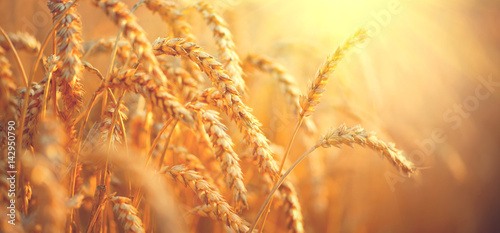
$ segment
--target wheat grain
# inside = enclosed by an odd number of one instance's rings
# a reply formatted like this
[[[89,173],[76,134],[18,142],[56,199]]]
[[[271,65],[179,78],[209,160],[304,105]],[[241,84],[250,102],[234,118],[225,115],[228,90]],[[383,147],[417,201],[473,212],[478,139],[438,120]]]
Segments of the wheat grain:
[[[239,163],[239,158],[233,149],[233,143],[230,137],[226,134],[227,127],[221,123],[217,114],[215,111],[207,110],[204,109],[204,104],[190,104],[190,108],[198,112],[200,118],[204,125],[205,131],[210,137],[212,144],[215,149],[215,155],[221,164],[221,168],[226,178],[226,182],[231,189],[233,189],[233,195],[234,203],[236,203],[236,209],[244,208],[248,208],[248,204],[246,196],[246,189],[243,182],[243,175]]]
[[[27,110],[25,116],[25,121],[26,123],[23,129],[23,147],[27,148],[33,144],[33,141],[39,120],[39,116],[41,112],[42,102],[42,97],[44,96],[45,86],[47,83],[47,79],[45,78],[38,83],[32,83],[29,92],[29,97],[30,101],[28,104]],[[19,108],[17,113],[19,118],[21,116],[20,110],[23,103],[22,97],[26,91],[26,88],[23,88],[18,91],[18,104]]]
[[[207,208],[206,210],[210,216],[214,216],[218,220],[223,222],[234,231],[239,233],[248,231],[248,224],[235,213],[230,205],[225,201],[223,197],[212,188],[210,184],[194,171],[188,170],[183,165],[178,165],[170,168],[165,166],[160,172],[170,175],[175,181],[179,182],[185,186],[189,186],[198,196],[200,200],[204,203]]]
[[[115,142],[122,144],[125,140],[125,132],[123,132],[119,122],[127,119],[126,111],[129,111],[122,103],[117,109],[115,101],[109,101],[106,110],[101,117],[101,122],[99,128],[100,135],[99,136],[99,143],[103,146],[107,146],[108,138],[112,138],[110,142],[112,148],[116,150],[115,146]],[[114,114],[117,114],[114,124],[112,124]],[[112,125],[115,127],[111,130]],[[109,135],[112,131],[113,135]],[[119,113],[115,113],[116,110]]]
[[[300,233],[304,232],[303,222],[303,218],[301,210],[301,206],[296,192],[291,182],[285,181],[279,188],[278,190],[280,193],[285,210],[285,217],[287,221],[287,226],[288,232]]]
[[[125,231],[125,232],[130,233],[144,233],[145,231],[141,220],[138,216],[137,210],[131,205],[131,201],[129,198],[116,196],[110,199],[114,204],[113,208],[113,212],[117,215],[117,217]]]
[[[387,159],[392,162],[394,166],[408,176],[416,171],[414,165],[403,156],[401,151],[395,148],[394,143],[386,143],[375,136],[374,133],[368,132],[359,126],[347,127],[343,124],[335,129],[331,129],[324,135],[321,138],[316,144],[317,147],[340,147],[341,144],[345,144],[352,147],[352,144],[357,144],[362,146],[366,146],[378,152]]]
[[[54,77],[62,95],[63,105],[64,111],[59,112],[60,118],[65,122],[65,126],[68,139],[66,147],[68,151],[73,151],[76,140],[76,132],[74,129],[75,119],[80,110],[83,105],[83,87],[80,81],[83,66],[81,60],[82,53],[81,38],[81,24],[80,17],[76,11],[76,4],[68,0],[50,0],[47,4],[53,16],[54,21],[61,19],[60,23],[55,32],[56,38],[56,54],[59,58],[61,64],[57,71],[54,72]]]

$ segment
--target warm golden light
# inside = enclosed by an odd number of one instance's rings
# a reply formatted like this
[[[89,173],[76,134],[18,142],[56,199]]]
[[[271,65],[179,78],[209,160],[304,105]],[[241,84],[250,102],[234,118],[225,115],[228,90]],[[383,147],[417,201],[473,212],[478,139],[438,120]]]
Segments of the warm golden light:
[[[258,232],[291,232],[499,232],[499,145],[500,63],[499,2],[471,0],[349,0],[216,0],[212,1],[180,0],[145,0],[130,14],[137,0],[87,0],[70,7],[70,0],[17,0],[0,2],[0,25],[13,45],[0,33],[0,210],[0,232],[247,232],[253,225]],[[116,38],[123,26],[123,32],[113,57]],[[25,88],[31,77],[30,92]]]

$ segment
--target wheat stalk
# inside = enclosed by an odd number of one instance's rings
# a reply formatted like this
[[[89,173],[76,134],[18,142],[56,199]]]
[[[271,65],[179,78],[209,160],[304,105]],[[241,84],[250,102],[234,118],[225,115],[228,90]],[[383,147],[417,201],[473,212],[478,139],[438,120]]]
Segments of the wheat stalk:
[[[8,121],[21,121],[16,127],[16,148],[5,143],[0,144],[0,201],[9,204],[8,158],[7,151],[15,148],[19,156],[16,162],[16,211],[16,228],[5,227],[8,218],[1,216],[0,231],[7,232],[153,232],[192,232],[208,226],[208,231],[252,232],[276,191],[282,207],[273,228],[278,232],[305,232],[301,209],[310,214],[310,200],[302,207],[293,180],[285,180],[298,163],[317,148],[358,144],[378,152],[407,176],[417,172],[415,168],[392,143],[386,143],[360,127],[340,127],[329,131],[284,173],[282,169],[293,142],[302,123],[306,124],[309,134],[314,134],[311,115],[318,104],[329,78],[349,49],[366,37],[362,29],[351,36],[330,55],[314,77],[306,95],[301,97],[294,78],[283,66],[263,55],[250,54],[245,60],[245,64],[271,75],[276,81],[292,114],[300,118],[279,167],[260,121],[243,101],[243,97],[254,98],[258,91],[245,89],[244,74],[237,51],[247,49],[236,47],[226,23],[210,4],[202,0],[188,6],[165,0],[139,0],[131,11],[121,0],[90,0],[91,4],[102,9],[112,23],[121,28],[117,38],[82,41],[82,27],[75,0],[49,0],[47,5],[53,16],[53,24],[41,46],[34,36],[24,33],[7,33],[0,29],[0,141],[14,141],[7,136]],[[169,25],[163,33],[176,39],[159,38],[151,44],[132,12],[143,4]],[[184,219],[178,211],[193,207],[192,195],[185,195],[165,181],[164,174],[193,190],[202,203],[187,213],[199,214]],[[200,45],[213,37],[216,45],[206,51],[218,51],[218,60],[197,45],[194,28],[205,30],[206,26],[189,23],[206,21],[213,36],[199,36]],[[21,61],[29,59],[17,56],[18,49],[36,57],[28,80]],[[94,54],[112,51],[109,64],[103,76]],[[100,83],[94,91],[93,85],[82,87],[82,69],[86,69]],[[267,192],[272,187],[252,226],[243,219],[253,215],[262,194]],[[93,95],[86,107],[82,107],[84,90]],[[223,224],[209,224],[199,216],[207,216]],[[239,155],[248,155],[252,162],[242,164]],[[45,61],[43,75],[36,71],[40,61]],[[52,54],[44,51],[53,35]],[[191,10],[197,10],[203,18],[191,18]],[[94,109],[102,96],[101,112]],[[308,187],[306,176],[298,188]],[[229,204],[222,195],[222,191],[233,200]],[[11,71],[11,65],[18,65],[19,73]],[[131,108],[130,121],[124,112]],[[308,190],[301,188],[301,193],[308,196]],[[240,214],[245,207],[251,212]],[[164,163],[173,166],[160,168]],[[153,158],[155,165],[149,163]]]
[[[395,167],[409,176],[417,171],[412,163],[407,160],[402,156],[400,151],[395,148],[393,143],[387,143],[375,137],[373,133],[369,133],[359,126],[347,127],[343,123],[340,127],[331,129],[317,141],[317,143],[296,160],[292,166],[286,171],[276,183],[259,211],[255,220],[250,228],[250,231],[254,229],[262,214],[272,200],[273,195],[279,188],[283,186],[286,178],[297,165],[308,155],[318,148],[323,147],[327,148],[332,146],[340,148],[342,144],[344,144],[352,147],[353,144],[358,144],[362,146],[367,146],[381,154],[393,163]]]
[[[349,37],[344,44],[338,47],[332,55],[330,55],[317,73],[315,79],[310,84],[310,89],[307,97],[303,96],[302,97],[299,102],[301,107],[297,124],[294,130],[286,151],[281,162],[278,173],[281,173],[285,162],[291,149],[299,129],[305,120],[305,118],[311,115],[314,110],[314,107],[319,103],[319,99],[325,90],[326,84],[328,79],[328,75],[334,71],[338,63],[344,56],[346,51],[355,44],[363,40],[366,36],[366,33],[362,28]],[[269,211],[266,212],[262,226],[263,229]],[[253,229],[257,223],[260,217],[259,214],[251,229]],[[269,209],[272,202],[272,197],[270,202],[266,204]]]
[[[191,25],[186,21],[185,16],[182,11],[176,9],[176,3],[172,1],[158,0],[145,0],[146,5],[148,9],[154,12],[159,14],[163,20],[170,26],[171,37],[178,38],[184,38],[188,41],[195,42],[196,38],[192,31]],[[190,63],[186,63],[182,66],[190,73],[192,77],[199,81],[199,82],[203,80],[203,76],[200,71],[195,64]]]

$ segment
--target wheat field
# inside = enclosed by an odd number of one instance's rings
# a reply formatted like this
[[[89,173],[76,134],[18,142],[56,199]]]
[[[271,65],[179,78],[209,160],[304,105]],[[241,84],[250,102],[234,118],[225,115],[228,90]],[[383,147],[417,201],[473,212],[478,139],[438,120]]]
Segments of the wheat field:
[[[342,1],[226,0],[203,1],[179,0],[2,0],[0,4],[0,178],[0,232],[278,232],[500,232],[499,164],[500,98],[497,90],[500,86],[500,34],[497,29],[500,12],[500,3],[493,1],[425,1],[391,0]]]

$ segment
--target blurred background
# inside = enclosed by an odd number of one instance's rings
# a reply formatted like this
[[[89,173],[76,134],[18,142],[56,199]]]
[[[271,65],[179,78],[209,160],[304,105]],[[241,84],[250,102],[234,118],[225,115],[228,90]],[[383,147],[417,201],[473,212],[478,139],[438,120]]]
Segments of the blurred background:
[[[352,0],[348,1],[316,0],[309,1],[271,0],[222,0],[211,2],[225,18],[233,34],[239,56],[243,58],[250,53],[264,54],[279,62],[295,76],[303,94],[307,89],[307,84],[327,55],[360,26],[364,26],[369,32],[369,39],[349,53],[329,82],[325,95],[313,116],[320,134],[345,122],[349,126],[359,124],[366,129],[375,131],[380,138],[394,142],[420,169],[419,174],[411,178],[403,177],[387,162],[372,152],[362,148],[320,149],[294,171],[291,178],[296,186],[302,207],[306,232],[500,232],[500,168],[500,61],[500,0],[424,0],[420,1],[400,0]],[[279,117],[286,107],[275,81],[267,74],[249,70],[247,74],[248,94],[245,100],[263,124],[266,135],[276,146],[276,150],[280,156],[290,137],[295,118]],[[20,0],[2,0],[0,4],[0,24],[7,32],[26,31],[42,41],[51,25],[51,18],[44,1]],[[82,16],[84,40],[115,37],[118,30],[101,11],[86,1],[80,1],[79,12]],[[187,7],[184,11],[196,34],[198,43],[212,54],[217,54],[210,30],[198,13]],[[167,36],[167,25],[142,6],[135,13],[151,41],[160,36]],[[292,151],[290,162],[301,155],[318,137],[299,137]],[[109,58],[107,54],[99,54],[89,60],[99,69],[105,70]],[[271,214],[266,228],[269,233],[279,229],[279,214]],[[28,55],[22,54],[26,69],[30,69],[32,60]],[[90,78],[83,81],[83,85],[96,86],[96,79]],[[255,205],[249,211],[249,221],[258,209]],[[180,6],[189,6],[190,1],[179,1]],[[125,0],[131,8],[135,1]]]

